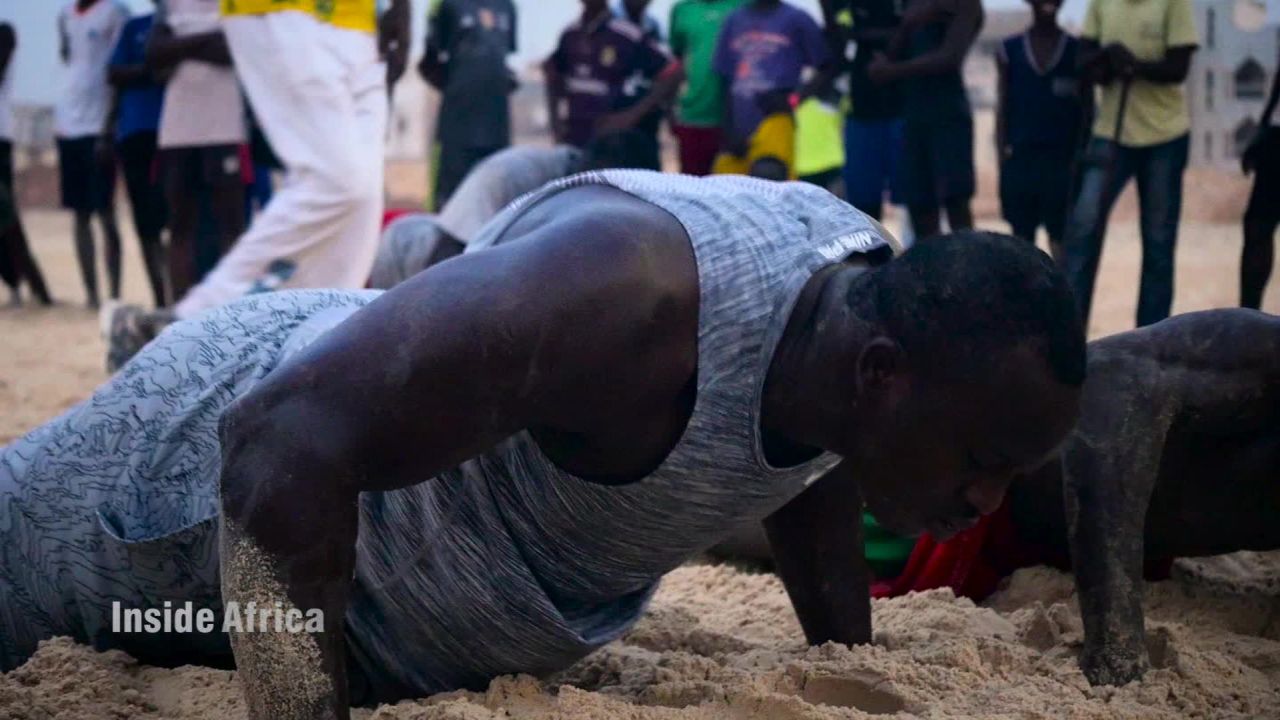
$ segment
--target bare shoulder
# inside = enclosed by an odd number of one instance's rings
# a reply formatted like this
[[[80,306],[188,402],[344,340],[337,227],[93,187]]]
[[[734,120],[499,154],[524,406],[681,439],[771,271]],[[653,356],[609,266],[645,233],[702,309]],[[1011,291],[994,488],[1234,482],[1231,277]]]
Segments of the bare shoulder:
[[[1213,424],[1273,413],[1280,398],[1280,318],[1251,310],[1227,309],[1184,314],[1149,327],[1097,340],[1089,347],[1089,377],[1086,387],[1086,414],[1104,404],[1137,403],[1152,412],[1165,412],[1174,420],[1189,421],[1193,419]]]
[[[530,279],[547,287],[576,287],[585,302],[616,303],[611,313],[648,313],[657,305],[681,304],[696,310],[699,289],[696,261],[688,234],[682,224],[667,211],[620,190],[608,186],[594,185],[566,189],[531,206],[503,232],[502,242],[494,249],[518,257]]]
[[[1230,373],[1235,372],[1274,373],[1280,370],[1280,317],[1245,309],[1221,309],[1179,315],[1149,327],[1104,338],[1090,344],[1090,371],[1097,365],[1100,371],[1121,364],[1150,365],[1163,369]]]

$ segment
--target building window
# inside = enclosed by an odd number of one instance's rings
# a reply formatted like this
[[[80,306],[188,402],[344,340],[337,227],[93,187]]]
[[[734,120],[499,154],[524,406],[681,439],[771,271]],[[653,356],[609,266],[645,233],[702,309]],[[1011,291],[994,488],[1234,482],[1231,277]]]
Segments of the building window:
[[[1254,59],[1248,58],[1238,67],[1234,74],[1235,90],[1236,98],[1242,100],[1260,100],[1266,97],[1266,85],[1267,75],[1265,69]]]
[[[1213,50],[1215,46],[1216,32],[1216,15],[1214,7],[1206,9],[1206,49]]]
[[[1204,157],[1206,161],[1212,161],[1213,157],[1213,135],[1211,131],[1206,131],[1204,135]]]
[[[1214,109],[1214,96],[1215,92],[1214,77],[1214,72],[1210,69],[1206,69],[1205,73],[1204,102],[1205,110],[1212,112]]]
[[[1251,118],[1245,118],[1237,127],[1234,132],[1229,134],[1229,145],[1234,157],[1240,157],[1256,135],[1258,128],[1258,124]]]

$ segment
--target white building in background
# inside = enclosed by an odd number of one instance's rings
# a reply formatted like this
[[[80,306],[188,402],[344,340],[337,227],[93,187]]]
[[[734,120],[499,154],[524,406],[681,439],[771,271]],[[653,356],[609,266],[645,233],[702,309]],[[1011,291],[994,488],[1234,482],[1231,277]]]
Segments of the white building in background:
[[[1191,164],[1234,166],[1241,152],[1254,135],[1259,118],[1264,108],[1280,50],[1280,25],[1268,17],[1263,0],[1195,0],[1196,23],[1201,35],[1201,45],[1194,57],[1187,86],[1191,120]]]

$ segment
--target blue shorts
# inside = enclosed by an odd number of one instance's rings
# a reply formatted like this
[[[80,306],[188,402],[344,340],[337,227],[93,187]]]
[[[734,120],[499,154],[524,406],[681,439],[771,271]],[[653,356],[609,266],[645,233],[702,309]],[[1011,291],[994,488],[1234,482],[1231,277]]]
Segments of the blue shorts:
[[[847,200],[859,210],[875,217],[880,217],[886,190],[895,206],[903,203],[901,188],[902,156],[904,139],[903,122],[900,118],[884,120],[863,120],[849,118],[845,124],[846,152],[847,158],[844,173]]]

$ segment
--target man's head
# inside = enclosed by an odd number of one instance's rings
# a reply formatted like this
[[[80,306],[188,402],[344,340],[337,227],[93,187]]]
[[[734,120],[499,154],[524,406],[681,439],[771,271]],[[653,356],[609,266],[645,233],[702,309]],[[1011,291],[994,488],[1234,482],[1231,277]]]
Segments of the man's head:
[[[576,165],[571,169],[573,173],[597,170],[614,169],[643,168],[652,162],[654,151],[652,137],[635,130],[625,130],[600,135],[592,139],[583,150]]]
[[[630,17],[637,19],[642,18],[647,9],[650,4],[651,0],[623,0],[623,5]]]
[[[907,534],[925,530],[944,539],[998,508],[1013,477],[1040,465],[1058,446],[1078,419],[1080,390],[1086,376],[1085,338],[1076,303],[1065,280],[1047,256],[1021,240],[989,233],[964,232],[923,242],[898,259],[851,282],[845,301],[854,323],[864,323],[860,341],[843,358],[852,387],[839,436],[832,440],[853,464],[869,510],[886,526]]]
[[[1032,11],[1034,24],[1056,24],[1056,19],[1063,0],[1026,0]]]
[[[582,0],[583,12],[584,17],[590,18],[600,14],[607,9],[607,0]]]

